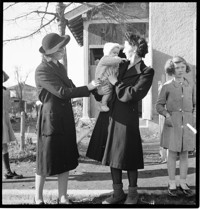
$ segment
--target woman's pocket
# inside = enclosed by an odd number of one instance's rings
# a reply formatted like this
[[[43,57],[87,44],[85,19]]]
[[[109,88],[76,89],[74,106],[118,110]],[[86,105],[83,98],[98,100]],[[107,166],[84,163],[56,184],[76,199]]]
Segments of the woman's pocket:
[[[54,134],[63,134],[64,132],[63,124],[63,120],[61,116],[62,115],[60,115],[56,113],[44,113],[42,117],[41,126],[41,131],[42,135],[48,136]]]

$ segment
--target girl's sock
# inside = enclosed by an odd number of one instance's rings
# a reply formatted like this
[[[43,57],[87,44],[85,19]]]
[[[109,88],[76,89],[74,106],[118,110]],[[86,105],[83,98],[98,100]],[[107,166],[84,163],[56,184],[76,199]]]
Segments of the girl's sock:
[[[187,186],[186,179],[180,179],[180,184],[181,188],[186,190],[190,188]]]
[[[176,181],[174,180],[170,180],[168,181],[169,185],[169,188],[172,189],[176,189]]]

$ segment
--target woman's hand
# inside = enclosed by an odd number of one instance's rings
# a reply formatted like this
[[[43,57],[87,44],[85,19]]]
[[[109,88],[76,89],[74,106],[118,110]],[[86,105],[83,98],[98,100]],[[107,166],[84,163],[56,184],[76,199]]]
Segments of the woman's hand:
[[[94,80],[90,82],[87,86],[89,90],[90,91],[98,87],[101,83],[101,81],[99,80],[96,81]]]
[[[117,78],[116,73],[114,73],[112,69],[108,69],[107,74],[109,82],[113,85],[116,85],[114,84],[118,81]]]
[[[103,95],[111,93],[112,89],[112,86],[108,84],[109,85],[105,85],[98,88],[98,93],[99,95]]]
[[[168,113],[167,112],[165,120],[165,124],[170,127],[173,127],[173,125],[171,117],[172,116]]]

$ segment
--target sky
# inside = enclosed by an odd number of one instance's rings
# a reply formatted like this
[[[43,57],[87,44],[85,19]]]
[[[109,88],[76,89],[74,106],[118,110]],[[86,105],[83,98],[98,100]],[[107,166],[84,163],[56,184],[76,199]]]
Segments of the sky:
[[[17,84],[17,81],[15,77],[14,72],[16,68],[20,69],[20,74],[23,80],[28,73],[28,78],[25,83],[32,86],[35,86],[35,71],[37,67],[41,62],[42,57],[39,51],[42,41],[43,37],[48,33],[53,32],[58,33],[57,27],[56,23],[52,28],[48,28],[46,33],[45,31],[40,34],[34,35],[33,37],[21,40],[9,42],[3,45],[3,70],[8,74],[10,78],[3,84],[7,87],[12,86]],[[44,6],[45,2],[43,3],[32,3],[32,5],[29,3],[20,3],[14,7],[6,10],[3,15],[3,40],[5,40],[17,36],[21,36],[29,33],[33,31],[37,26],[39,20],[28,20],[21,22],[19,21],[12,23],[5,21],[13,18],[23,14],[24,11],[28,11],[29,8],[31,12],[37,6]],[[84,85],[84,78],[83,47],[80,47],[71,33],[67,27],[66,30],[66,34],[70,35],[71,39],[66,48],[67,52],[68,66],[68,74],[69,78],[73,81],[76,86]],[[54,13],[55,10],[55,3],[51,3],[51,8]],[[7,6],[5,2],[3,6]]]

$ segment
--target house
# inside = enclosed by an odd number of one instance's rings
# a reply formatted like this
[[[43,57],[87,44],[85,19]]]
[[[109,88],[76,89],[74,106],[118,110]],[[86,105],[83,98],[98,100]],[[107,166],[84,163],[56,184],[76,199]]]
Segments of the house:
[[[29,105],[32,104],[34,104],[38,99],[36,87],[35,87],[25,84],[22,91],[22,95],[23,103],[25,106],[25,112],[27,111],[31,111],[33,105]],[[10,90],[11,108],[11,110],[10,111],[15,114],[15,113],[20,112],[19,103],[18,90],[18,85],[15,85],[7,88]]]
[[[145,57],[144,61],[148,66],[152,66],[155,70],[155,74],[152,86],[145,98],[140,102],[141,116],[141,121],[145,121],[145,124],[148,125],[148,121],[153,121],[158,119],[158,115],[155,109],[155,105],[157,98],[159,85],[168,79],[167,78],[164,72],[164,66],[167,60],[173,56],[178,55],[184,57],[192,68],[192,72],[188,74],[188,78],[195,81],[196,73],[196,27],[197,7],[196,2],[123,2],[121,3],[117,3],[121,15],[127,16],[126,20],[128,24],[129,30],[144,37],[148,42],[149,48],[149,52]],[[64,14],[68,22],[68,27],[79,45],[84,47],[84,80],[85,84],[89,83],[94,77],[96,66],[96,61],[103,56],[103,44],[109,41],[116,42],[123,44],[124,40],[123,30],[121,30],[121,25],[117,22],[113,20],[108,20],[99,12],[95,12],[93,6],[101,6],[103,2],[95,2],[89,6],[84,4]],[[97,107],[97,103],[91,95],[90,98],[83,98],[83,118],[96,117],[98,113]]]

